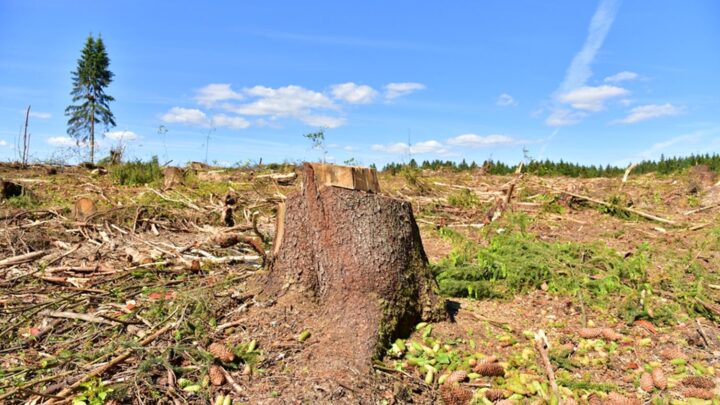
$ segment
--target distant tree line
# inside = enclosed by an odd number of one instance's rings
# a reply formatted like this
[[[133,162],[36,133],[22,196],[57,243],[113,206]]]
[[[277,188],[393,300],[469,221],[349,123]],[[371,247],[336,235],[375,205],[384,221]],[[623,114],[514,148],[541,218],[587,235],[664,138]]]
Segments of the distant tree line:
[[[533,160],[523,164],[523,172],[541,176],[562,176],[586,178],[603,177],[613,177],[622,176],[626,168],[610,165],[585,165],[562,161],[555,162],[548,160]],[[395,175],[405,169],[414,169],[445,170],[457,172],[482,169],[488,174],[503,175],[514,173],[519,165],[509,165],[500,161],[487,160],[479,164],[474,161],[469,163],[464,159],[460,162],[436,160],[431,161],[425,160],[419,164],[414,158],[407,163],[390,163],[384,166],[382,171]],[[647,173],[670,174],[684,170],[697,165],[705,165],[715,172],[720,172],[720,154],[695,154],[685,157],[676,157],[666,158],[663,154],[659,160],[644,160],[638,163],[633,170],[633,174],[643,174]]]

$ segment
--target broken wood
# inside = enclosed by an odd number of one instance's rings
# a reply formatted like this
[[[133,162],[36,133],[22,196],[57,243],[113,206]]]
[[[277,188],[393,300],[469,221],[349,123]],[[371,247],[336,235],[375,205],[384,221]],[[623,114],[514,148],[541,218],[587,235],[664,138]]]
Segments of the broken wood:
[[[49,252],[46,250],[40,250],[42,251],[37,251],[24,254],[0,260],[0,268],[2,268],[24,263],[31,262],[43,256]]]
[[[580,199],[586,200],[596,204],[601,205],[608,207],[615,208],[640,216],[644,218],[663,223],[671,225],[676,225],[676,222],[668,219],[657,216],[638,210],[632,208],[619,206],[600,200],[590,197],[574,193],[567,191],[563,191],[555,190],[560,193],[564,194]]]
[[[294,172],[290,173],[280,174],[275,173],[256,176],[255,179],[259,179],[268,178],[282,185],[291,185],[296,179],[298,175]]]
[[[535,334],[534,341],[534,345],[540,356],[541,362],[549,381],[553,394],[558,401],[560,400],[559,388],[557,384],[551,362],[550,361],[548,352],[549,348],[549,344],[546,336],[544,330],[539,330]]]
[[[65,398],[66,398],[87,381],[104,373],[115,366],[122,363],[132,356],[135,350],[131,349],[127,349],[105,364],[97,367],[83,376],[70,386],[65,388],[55,396]],[[151,335],[137,343],[139,347],[145,347],[176,326],[175,323],[171,322]],[[52,399],[46,403],[48,405],[57,403],[56,399]]]

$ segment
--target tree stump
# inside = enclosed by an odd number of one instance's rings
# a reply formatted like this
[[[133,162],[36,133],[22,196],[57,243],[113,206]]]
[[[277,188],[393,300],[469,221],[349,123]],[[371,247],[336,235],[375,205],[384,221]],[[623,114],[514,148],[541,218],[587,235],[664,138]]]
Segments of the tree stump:
[[[408,335],[417,322],[446,319],[445,303],[437,293],[437,286],[431,274],[410,203],[371,192],[354,189],[353,183],[371,191],[379,191],[375,170],[305,163],[303,169],[305,179],[301,189],[287,198],[278,218],[275,252],[264,287],[264,294],[279,300],[309,300],[318,313],[302,314],[306,319],[301,321],[315,329],[311,331],[320,351],[314,355],[321,369],[331,372],[343,369],[371,370],[372,360],[382,356],[387,345],[395,338]]]

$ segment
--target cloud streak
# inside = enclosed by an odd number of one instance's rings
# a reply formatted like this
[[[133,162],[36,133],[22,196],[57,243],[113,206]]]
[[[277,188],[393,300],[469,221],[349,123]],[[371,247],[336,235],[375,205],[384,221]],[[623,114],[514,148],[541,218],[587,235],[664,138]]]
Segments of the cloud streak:
[[[682,109],[669,103],[663,104],[653,104],[638,106],[630,110],[630,113],[624,118],[617,121],[615,123],[631,124],[652,119],[680,114]]]
[[[592,74],[591,65],[594,60],[597,53],[602,46],[607,35],[613,23],[620,5],[620,0],[601,0],[601,1],[591,20],[588,30],[588,34],[581,50],[576,54],[567,70],[564,80],[558,89],[558,94],[566,93],[584,85]]]
[[[603,109],[603,100],[611,96],[601,97],[601,93],[606,92],[611,88],[620,89],[614,86],[599,86],[595,88],[585,85],[592,74],[591,66],[607,35],[615,19],[621,0],[601,0],[591,20],[586,38],[581,49],[573,58],[567,70],[563,80],[553,95],[554,100],[556,104],[545,121],[547,125],[556,127],[575,124],[581,121],[587,114],[586,112],[570,110],[557,104],[569,104],[574,108],[586,111],[598,111]]]

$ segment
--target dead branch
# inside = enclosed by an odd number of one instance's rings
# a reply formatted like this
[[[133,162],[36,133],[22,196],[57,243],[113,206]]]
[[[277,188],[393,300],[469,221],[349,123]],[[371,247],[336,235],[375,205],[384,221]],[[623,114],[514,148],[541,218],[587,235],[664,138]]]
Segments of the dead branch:
[[[192,209],[197,211],[202,212],[203,210],[192,202],[168,197],[167,196],[152,188],[147,188],[151,191],[157,195],[162,199],[167,201],[176,203],[184,205]]]
[[[113,359],[89,372],[70,386],[64,389],[56,395],[57,397],[66,398],[84,383],[93,378],[101,375],[113,367],[122,363],[132,356],[134,352],[131,348],[120,353]],[[174,322],[171,322],[151,335],[142,340],[137,344],[141,347],[144,347],[151,343],[164,334],[176,326]],[[53,404],[57,403],[57,399],[52,399],[45,404]]]
[[[565,194],[580,199],[586,200],[596,204],[601,205],[612,208],[616,208],[642,217],[651,220],[671,225],[676,225],[676,222],[665,218],[660,217],[638,210],[632,208],[619,206],[615,205],[590,197],[573,193],[568,191],[564,191],[554,190],[560,193]]]
[[[539,330],[535,334],[535,347],[539,354],[554,395],[558,400],[560,399],[559,390],[548,354],[549,342],[548,344],[547,338],[543,330]]]
[[[40,312],[40,315],[56,318],[72,319],[76,320],[80,320],[88,322],[104,324],[111,325],[117,325],[123,323],[118,321],[112,321],[106,318],[99,317],[87,314],[59,311],[53,311],[48,310]]]
[[[24,263],[31,262],[43,256],[48,253],[48,250],[40,250],[42,251],[37,251],[24,254],[0,260],[0,268],[2,268]]]

